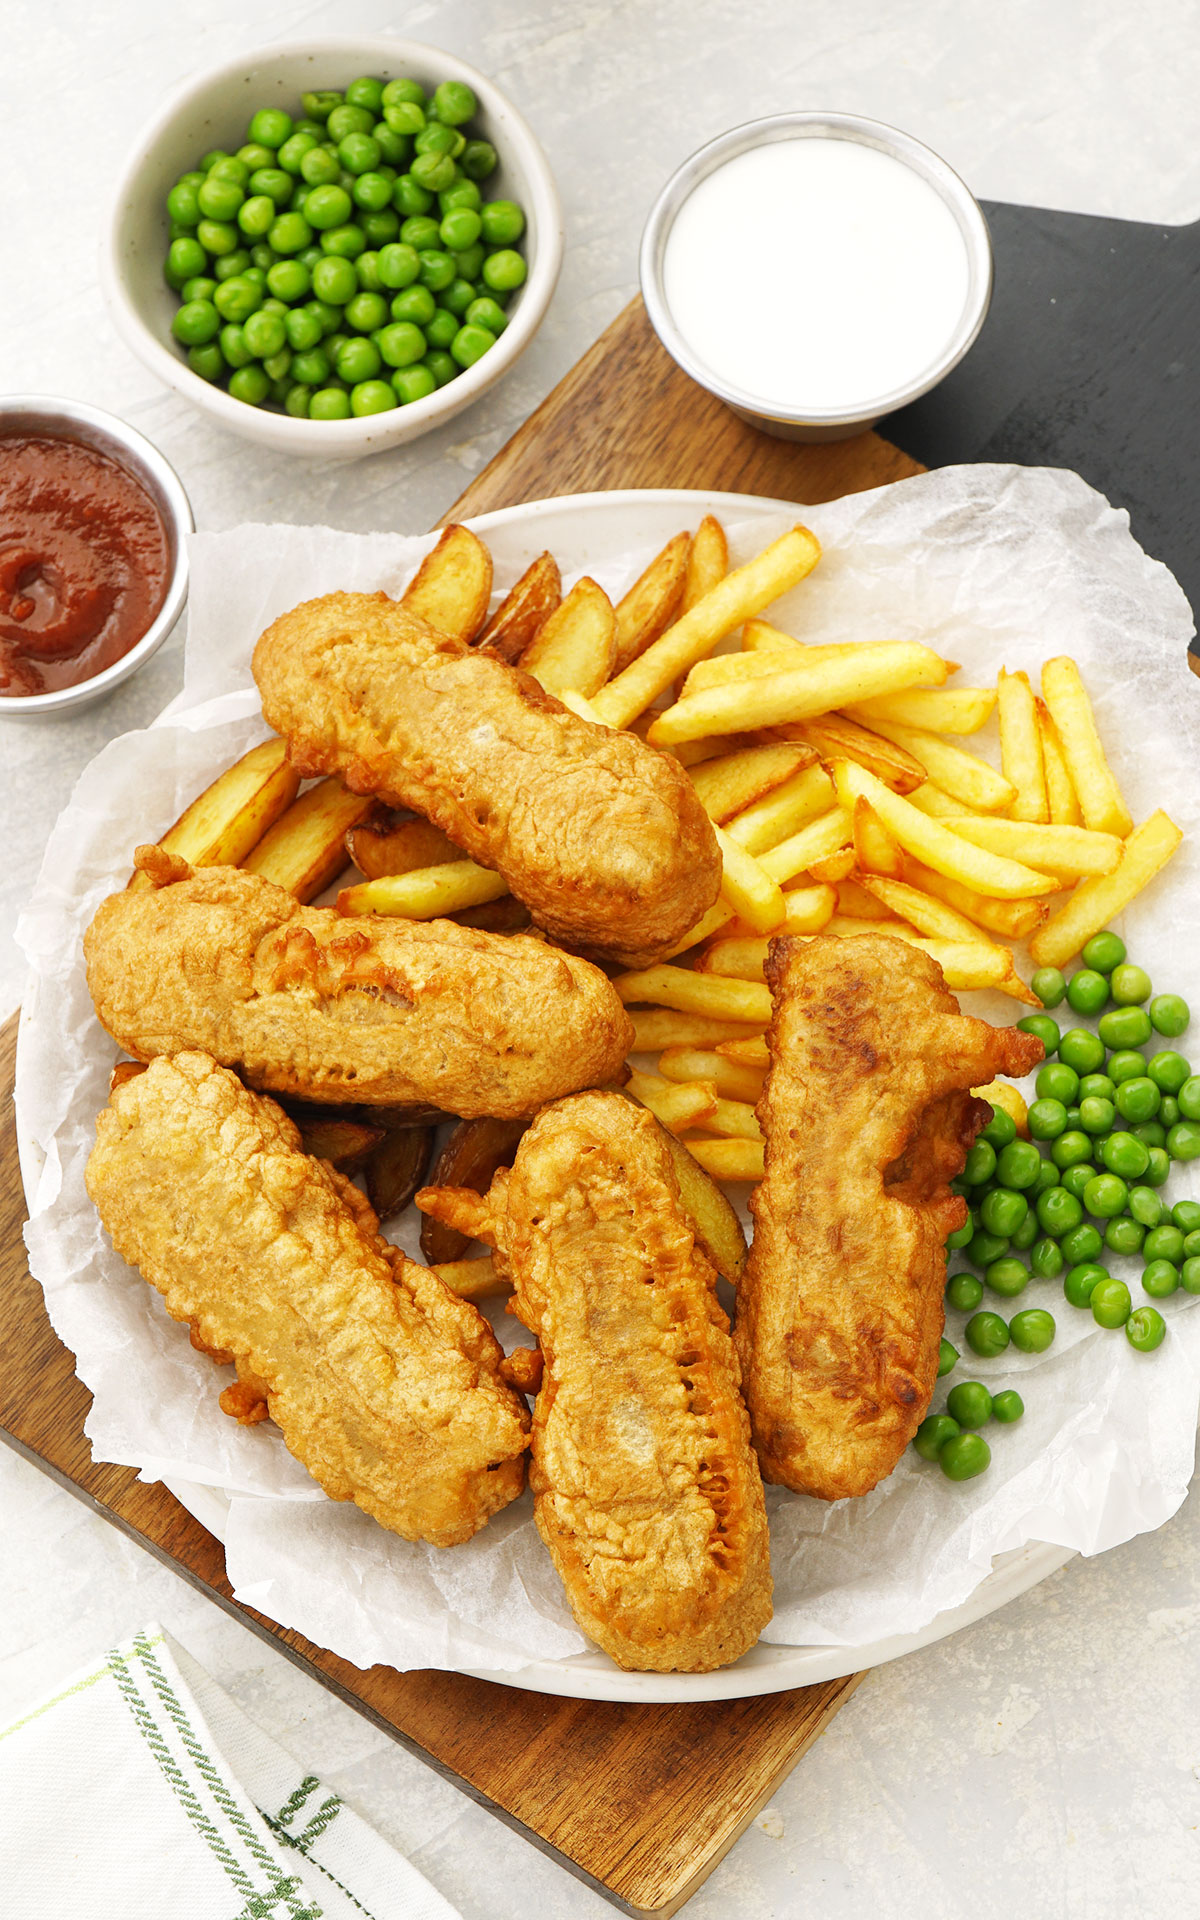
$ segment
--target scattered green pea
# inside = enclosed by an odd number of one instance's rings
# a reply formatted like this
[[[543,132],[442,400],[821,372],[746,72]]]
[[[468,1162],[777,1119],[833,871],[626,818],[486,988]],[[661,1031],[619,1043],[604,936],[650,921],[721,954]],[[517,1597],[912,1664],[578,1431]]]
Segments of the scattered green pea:
[[[1191,1075],[1190,1063],[1180,1054],[1173,1050],[1164,1050],[1154,1054],[1143,1069],[1164,1094],[1177,1095]]]
[[[1148,1165],[1142,1177],[1145,1184],[1157,1188],[1165,1184],[1169,1176],[1171,1164],[1170,1157],[1163,1148],[1151,1146],[1148,1151]]]
[[[1059,1277],[1064,1270],[1065,1260],[1060,1247],[1056,1240],[1046,1237],[1036,1241],[1030,1251],[1030,1269],[1034,1278],[1051,1279]]]
[[[1151,997],[1152,988],[1149,976],[1140,966],[1123,963],[1114,968],[1111,980],[1111,991],[1114,1002],[1117,1006],[1139,1005]]]
[[[981,1130],[979,1138],[988,1142],[998,1152],[1015,1140],[1017,1131],[1015,1122],[1012,1117],[1004,1108],[998,1106],[993,1109],[992,1117]]]
[[[1107,1219],[1104,1231],[1105,1246],[1111,1251],[1126,1256],[1136,1255],[1141,1250],[1146,1229],[1134,1219],[1123,1216]]]
[[[1185,1000],[1174,994],[1159,994],[1152,999],[1149,1006],[1150,1019],[1154,1030],[1165,1037],[1172,1038],[1178,1037],[1186,1031],[1190,1021],[1190,1010]]]
[[[1180,1271],[1180,1280],[1185,1291],[1192,1294],[1200,1293],[1200,1257],[1193,1255],[1183,1261]]]
[[[980,1219],[986,1231],[1009,1239],[1024,1222],[1029,1211],[1029,1206],[1024,1193],[1001,1188],[994,1188],[985,1195],[980,1208]]]
[[[1104,975],[1111,975],[1114,969],[1126,960],[1126,947],[1122,939],[1107,929],[1090,938],[1083,948],[1081,956],[1084,966]]]
[[[1013,1345],[1023,1352],[1038,1353],[1046,1351],[1053,1342],[1056,1332],[1056,1324],[1052,1315],[1044,1309],[1032,1308],[1016,1313],[1010,1322],[1010,1337]]]
[[[1166,1258],[1157,1258],[1149,1261],[1142,1272],[1142,1287],[1144,1292],[1152,1298],[1170,1297],[1179,1288],[1181,1277],[1180,1268]]]
[[[1080,1101],[1080,1127],[1084,1132],[1096,1136],[1106,1135],[1111,1132],[1116,1116],[1115,1104],[1106,1098],[1088,1097]]]
[[[928,1415],[918,1427],[912,1443],[915,1449],[922,1458],[931,1461],[937,1460],[942,1446],[948,1440],[958,1435],[960,1431],[959,1423],[946,1413]]]
[[[1101,1251],[1103,1244],[1102,1236],[1096,1228],[1086,1221],[1062,1237],[1060,1244],[1065,1259],[1072,1265],[1095,1260]]]
[[[1097,1219],[1111,1220],[1125,1211],[1129,1192],[1125,1182],[1117,1176],[1109,1173],[1095,1175],[1088,1183],[1083,1193],[1083,1204],[1087,1212]]]
[[[985,1270],[985,1278],[989,1289],[1003,1297],[1014,1297],[1024,1291],[1031,1277],[1029,1269],[1024,1263],[1012,1256],[1002,1256],[988,1263]]]
[[[1065,997],[1067,988],[1066,979],[1059,969],[1051,967],[1037,969],[1033,975],[1031,985],[1044,1007],[1051,1008],[1060,1005]],[[1018,1022],[1018,1026],[1022,1026],[1023,1022]]]
[[[1110,1277],[1106,1269],[1091,1260],[1072,1266],[1064,1277],[1063,1287],[1064,1295],[1071,1305],[1082,1308],[1090,1305],[1092,1294],[1096,1286]]]
[[[984,1472],[990,1463],[991,1453],[986,1441],[978,1433],[964,1432],[945,1440],[938,1454],[939,1465],[950,1480],[961,1481],[975,1477]]]
[[[1065,1169],[1089,1160],[1093,1150],[1093,1143],[1086,1133],[1076,1129],[1069,1129],[1053,1141],[1051,1148],[1051,1159],[1056,1168]]]
[[[1025,1409],[1021,1395],[1014,1389],[1006,1389],[993,1396],[992,1405],[992,1418],[1002,1424],[1013,1424],[1023,1416]]]
[[[1130,1345],[1138,1352],[1151,1352],[1163,1343],[1166,1333],[1166,1323],[1155,1308],[1141,1307],[1131,1313],[1125,1324],[1125,1332]]]
[[[1038,1099],[1029,1107],[1027,1119],[1031,1137],[1036,1140],[1053,1140],[1066,1130],[1066,1106],[1058,1099]]]
[[[1099,1040],[1106,1047],[1116,1050],[1136,1049],[1144,1045],[1149,1038],[1152,1030],[1149,1016],[1143,1007],[1135,1004],[1121,1004],[1101,1015],[1098,1025]]]
[[[1085,1028],[1073,1028],[1062,1036],[1059,1047],[1059,1060],[1080,1075],[1101,1069],[1104,1063],[1106,1044],[1125,1044],[1117,1042],[1105,1042]],[[1105,1014],[1102,1019],[1111,1017]]]
[[[969,1429],[983,1427],[992,1416],[992,1396],[984,1384],[977,1381],[963,1381],[951,1389],[947,1397],[947,1411],[961,1428]]]
[[[970,1312],[979,1306],[983,1297],[983,1283],[974,1275],[964,1271],[951,1277],[947,1283],[945,1291],[947,1304],[957,1309]]]
[[[1086,1015],[1092,1015],[1101,1011],[1107,1004],[1109,996],[1109,983],[1105,976],[1090,968],[1086,967],[1076,972],[1069,980],[1066,991],[1067,1004],[1076,1012]]]
[[[1190,1162],[1200,1156],[1200,1125],[1189,1119],[1179,1121],[1169,1129],[1166,1139],[1166,1149],[1171,1159],[1186,1162]]]
[[[1127,1180],[1143,1179],[1150,1162],[1150,1148],[1132,1132],[1117,1132],[1098,1142],[1098,1155],[1108,1172]]]
[[[1098,1168],[1090,1162],[1081,1162],[1061,1171],[1060,1182],[1064,1190],[1073,1198],[1081,1202],[1088,1184],[1097,1174]]]
[[[1129,1317],[1131,1306],[1131,1296],[1125,1283],[1117,1279],[1105,1279],[1097,1282],[1091,1293],[1090,1303],[1093,1317],[1098,1325],[1110,1329],[1123,1326]]]
[[[1106,1066],[1106,1072],[1118,1087],[1127,1080],[1147,1075],[1147,1064],[1145,1055],[1139,1051],[1126,1049],[1110,1054]]]
[[[968,1347],[980,1357],[994,1357],[1003,1351],[1010,1344],[1009,1324],[999,1315],[987,1309],[972,1315],[963,1331]]]

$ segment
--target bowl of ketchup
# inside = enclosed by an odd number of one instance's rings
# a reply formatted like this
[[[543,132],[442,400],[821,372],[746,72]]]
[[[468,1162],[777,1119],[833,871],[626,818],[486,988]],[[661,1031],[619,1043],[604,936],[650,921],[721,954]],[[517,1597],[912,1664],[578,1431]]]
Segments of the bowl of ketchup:
[[[98,700],[135,672],[165,641],[181,614],[187,595],[186,536],[193,523],[188,499],[173,468],[145,438],[118,418],[82,403],[47,396],[0,398],[0,718],[57,713]]]

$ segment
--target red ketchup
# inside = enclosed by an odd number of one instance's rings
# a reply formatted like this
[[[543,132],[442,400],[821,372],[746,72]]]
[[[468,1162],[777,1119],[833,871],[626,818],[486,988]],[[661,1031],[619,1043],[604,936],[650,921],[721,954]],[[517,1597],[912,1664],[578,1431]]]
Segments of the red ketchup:
[[[113,458],[79,441],[47,435],[0,435],[0,696],[26,696],[70,687],[89,679],[121,659],[149,630],[165,599],[171,565],[162,516],[144,486]]]

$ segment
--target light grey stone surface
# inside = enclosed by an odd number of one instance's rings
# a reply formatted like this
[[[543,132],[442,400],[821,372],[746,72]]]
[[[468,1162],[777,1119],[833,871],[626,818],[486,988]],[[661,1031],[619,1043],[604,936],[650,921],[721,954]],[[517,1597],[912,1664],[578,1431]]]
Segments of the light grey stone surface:
[[[639,228],[660,181],[689,150],[737,121],[790,107],[835,106],[888,119],[931,143],[985,196],[1170,223],[1200,215],[1195,103],[1200,84],[1200,19],[1191,0],[1163,0],[1134,14],[1117,0],[837,0],[763,0],[752,8],[721,0],[421,0],[405,9],[365,0],[351,10],[270,0],[110,0],[109,6],[6,0],[0,100],[7,158],[0,207],[0,383],[6,391],[66,392],[124,413],[175,462],[204,528],[275,518],[360,529],[429,527],[633,293]],[[567,218],[567,260],[551,315],[520,367],[498,391],[436,436],[354,467],[288,462],[223,435],[154,383],[109,327],[96,285],[95,250],[117,168],[138,124],[179,78],[267,40],[387,28],[452,49],[490,72],[528,114],[556,170]],[[1167,1528],[1092,1563],[1076,1562],[992,1620],[871,1676],[687,1911],[696,1920],[893,1919],[916,1911],[1062,1920],[1193,1919],[1200,1896],[1200,1524],[1192,1501]],[[472,1920],[514,1920],[536,1910],[560,1920],[598,1920],[607,1906],[25,1463],[0,1449],[0,1722],[93,1653],[157,1615],[268,1730],[376,1822]],[[80,717],[23,726],[1,720],[0,1012],[18,1004],[21,974],[10,931],[54,819],[77,773],[108,738],[149,721],[178,687],[181,633],[130,686]]]

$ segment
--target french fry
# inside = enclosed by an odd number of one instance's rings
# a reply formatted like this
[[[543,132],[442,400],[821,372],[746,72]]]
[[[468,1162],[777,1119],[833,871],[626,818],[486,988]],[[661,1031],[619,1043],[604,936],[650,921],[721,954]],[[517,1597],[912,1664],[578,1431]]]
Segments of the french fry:
[[[691,542],[689,534],[680,533],[656,556],[616,607],[616,651],[614,672],[619,674],[665,632],[680,610],[683,596],[688,557]]]
[[[843,658],[854,652],[867,650],[866,646],[847,644],[830,647],[808,647],[786,656],[777,651],[723,652],[701,660],[689,671],[683,683],[682,696],[688,696],[720,685],[743,684],[749,681],[772,677],[797,666],[818,663],[830,658]]]
[[[696,962],[696,971],[753,982],[765,981],[765,964],[770,943],[768,938],[760,937],[733,936],[713,941]]]
[[[704,740],[682,743],[678,747],[666,749],[686,768],[742,749],[759,743],[755,733],[736,733],[722,736],[711,736]],[[657,715],[654,711],[640,717],[630,729],[644,739]]]
[[[1036,708],[1046,782],[1049,818],[1051,823],[1061,825],[1077,825],[1082,823],[1082,815],[1056,726],[1043,699],[1036,697]]]
[[[725,636],[805,577],[817,565],[821,546],[808,530],[797,525],[743,566],[726,575],[643,654],[596,695],[602,716],[615,727],[625,727],[696,661],[708,655]]]
[[[724,1057],[747,1065],[767,1068],[770,1063],[770,1055],[765,1034],[731,1039],[717,1043],[714,1050]]]
[[[715,1111],[718,1098],[715,1086],[710,1082],[681,1085],[659,1077],[633,1070],[624,1090],[641,1105],[647,1107],[670,1132],[677,1134],[705,1119]]]
[[[1028,898],[1057,890],[1055,880],[1020,863],[981,849],[922,813],[864,769],[851,762],[839,761],[834,767],[835,784],[843,805],[849,807],[858,796],[868,798],[882,821],[903,848],[929,866],[984,894],[1000,898]]]
[[[606,593],[588,575],[580,579],[557,608],[550,613],[518,662],[552,695],[572,688],[590,699],[599,691],[611,673],[615,650],[615,613]]]
[[[995,1108],[999,1108],[1009,1114],[1017,1128],[1018,1136],[1029,1140],[1028,1107],[1018,1088],[1008,1082],[994,1080],[986,1085],[970,1090],[977,1097],[986,1100]]]
[[[813,749],[800,743],[783,743],[751,747],[704,763],[692,773],[692,783],[710,819],[719,824],[724,824],[766,794],[775,790],[798,772],[815,763],[816,755]]]
[[[693,927],[679,944],[662,957],[667,960],[672,959],[718,931],[734,918],[734,910],[726,901],[720,899]]]
[[[997,695],[993,689],[959,687],[932,689],[913,689],[881,696],[860,704],[859,713],[868,725],[879,719],[932,732],[965,735],[979,730],[990,717],[996,705]]]
[[[659,1059],[659,1074],[672,1081],[685,1084],[700,1081],[711,1083],[721,1098],[757,1103],[762,1091],[765,1076],[761,1070],[727,1059],[715,1051],[678,1047],[664,1050]]]
[[[721,893],[727,904],[759,931],[766,932],[779,925],[784,917],[785,909],[780,885],[759,861],[720,827],[713,829],[722,856],[723,866]]]
[[[836,886],[848,877],[856,868],[858,857],[853,846],[848,846],[824,858],[813,862],[808,871],[810,879],[815,883]]]
[[[510,663],[516,662],[531,644],[541,628],[561,602],[561,575],[555,558],[547,550],[537,557],[515,583],[486,624],[477,644],[480,651],[492,654]]]
[[[993,852],[1037,862],[1039,869],[1072,880],[1079,877],[1113,872],[1121,856],[1122,842],[1114,836],[1081,827],[1048,825],[972,815],[945,823],[964,838]]]
[[[878,733],[839,713],[828,713],[818,718],[800,723],[799,733],[815,750],[824,763],[839,758],[848,758],[864,766],[897,792],[908,795],[920,787],[927,779],[926,768],[913,754]]]
[[[962,800],[945,792],[931,780],[927,780],[921,787],[908,796],[911,804],[930,817],[936,819],[961,818],[968,810]]]
[[[346,915],[382,914],[421,920],[443,917],[452,912],[496,900],[508,893],[508,885],[503,877],[468,860],[459,860],[372,880],[341,890],[336,904],[339,912]]]
[[[804,826],[830,810],[836,804],[833,783],[822,766],[801,769],[763,799],[752,804],[726,823],[727,834],[748,852],[757,856],[798,832]]]
[[[1111,874],[1084,879],[1061,910],[1047,921],[1030,942],[1030,953],[1036,966],[1061,966],[1135,898],[1171,857],[1182,839],[1182,832],[1160,808],[1133,831],[1125,842],[1120,863]]]
[[[876,876],[857,873],[838,882],[835,889],[836,902],[833,911],[840,914],[869,919],[881,919],[895,916],[881,900],[867,890],[868,883],[873,883]],[[806,929],[802,931],[817,931],[819,928]]]
[[[924,892],[946,902],[979,927],[1008,939],[1025,939],[1046,921],[1050,909],[1043,899],[1003,900],[985,897],[972,889],[911,859],[906,859],[904,879]]]
[[[503,1297],[512,1291],[512,1281],[497,1272],[492,1256],[490,1254],[477,1258],[438,1262],[429,1269],[438,1275],[449,1289],[461,1299],[476,1302],[495,1297]]]
[[[927,937],[901,922],[848,922],[835,916],[826,931],[845,937],[873,934],[883,935],[919,947],[937,961],[943,971],[947,986],[956,991],[995,989],[1037,1009],[1043,1004],[1016,972],[1011,952],[998,946],[983,944],[977,941],[959,942]]]
[[[706,515],[692,538],[688,554],[682,600],[682,611],[687,612],[718,584],[728,571],[728,547],[723,528],[712,515]]]
[[[696,1120],[695,1124],[708,1132],[727,1138],[762,1141],[763,1135],[752,1104],[720,1097],[711,1109]]]
[[[184,859],[195,868],[218,865],[239,865],[295,799],[301,780],[287,761],[287,741],[274,738],[253,748],[218,776],[189,806],[158,843],[164,851]],[[147,874],[138,870],[128,884],[131,890],[145,889],[152,884]]]
[[[964,801],[968,808],[994,813],[1008,806],[1015,797],[1015,789],[1011,782],[980,758],[949,743],[943,736],[919,729],[904,727],[890,721],[876,719],[876,728],[884,737],[907,749],[925,768],[929,777],[943,791]]]
[[[667,1129],[663,1129],[662,1137],[671,1155],[683,1205],[691,1223],[697,1244],[719,1274],[736,1286],[744,1267],[747,1253],[745,1237],[733,1206],[683,1144]]]
[[[802,648],[804,644],[761,618],[751,618],[744,623],[742,634],[742,647],[744,651],[768,651],[785,652]]]
[[[975,942],[988,946],[995,945],[990,936],[956,908],[900,878],[862,874],[860,878],[862,889],[867,898],[874,898],[879,906],[906,921],[926,936],[958,942]]]
[[[468,528],[452,524],[445,529],[434,548],[426,555],[412,581],[401,597],[405,608],[438,630],[466,642],[472,641],[486,619],[492,583],[492,561],[487,547]]]
[[[831,884],[801,885],[784,892],[785,918],[776,931],[781,934],[820,932],[838,908],[838,890]]]
[[[766,988],[735,980],[726,980],[667,964],[615,975],[611,983],[624,1004],[643,1003],[727,1021],[738,1021],[764,1027],[771,1015],[770,995]]]
[[[1049,822],[1049,812],[1042,742],[1034,696],[1025,672],[1010,673],[1002,667],[998,676],[998,713],[1002,772],[1016,790],[1008,811],[1014,820],[1041,823]]]
[[[746,1139],[690,1138],[682,1143],[705,1170],[715,1179],[734,1182],[758,1182],[764,1177],[764,1143]]]
[[[777,672],[726,685],[717,685],[685,697],[662,712],[647,735],[652,744],[665,745],[718,732],[799,721],[848,705],[873,694],[928,680],[944,681],[951,666],[928,647],[915,642],[880,642],[849,654],[813,662],[803,657],[795,667],[789,662]]]
[[[414,819],[391,825],[376,825],[368,818],[346,831],[345,840],[346,850],[351,860],[369,880],[422,867],[456,861],[465,856],[440,830],[426,820]]]
[[[562,704],[579,717],[594,725],[610,730],[608,723],[598,713],[592,701],[575,689],[565,687],[558,697]]]
[[[766,872],[781,885],[804,872],[810,872],[813,866],[852,843],[852,824],[850,812],[836,806],[812,820],[786,839],[765,849],[757,858]]]
[[[1132,819],[1103,752],[1091,705],[1074,660],[1067,656],[1059,656],[1045,663],[1042,670],[1042,694],[1059,736],[1073,786],[1078,797],[1086,827],[1125,838],[1132,830]]]
[[[861,797],[854,801],[852,821],[854,864],[865,873],[890,875],[898,878],[903,872],[903,855],[897,842],[880,820],[868,800]]]
[[[302,902],[313,901],[347,865],[345,837],[348,830],[367,815],[375,804],[371,797],[350,793],[336,776],[318,782],[293,802],[241,863],[243,868],[286,889]]]
[[[654,1006],[632,1009],[630,1015],[636,1033],[632,1050],[636,1053],[660,1053],[667,1048],[676,1046],[719,1047],[720,1043],[746,1037],[746,1026],[738,1021]]]

